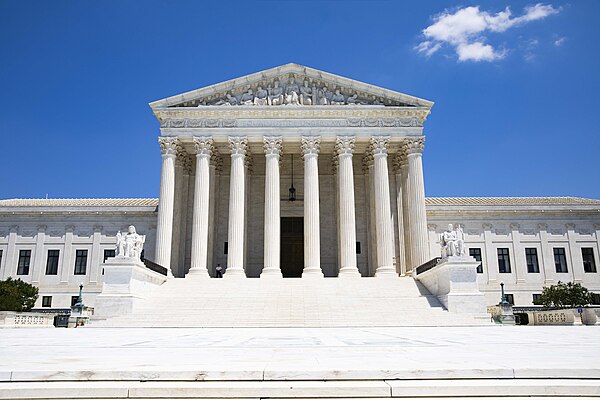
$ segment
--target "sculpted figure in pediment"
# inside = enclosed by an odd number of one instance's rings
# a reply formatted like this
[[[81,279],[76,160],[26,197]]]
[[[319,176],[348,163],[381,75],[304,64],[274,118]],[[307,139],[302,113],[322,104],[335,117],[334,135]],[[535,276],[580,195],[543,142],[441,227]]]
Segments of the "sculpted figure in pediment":
[[[339,89],[336,89],[335,92],[336,93],[332,95],[331,100],[331,104],[336,105],[341,105],[345,104],[345,99],[343,95],[341,93]]]
[[[289,80],[286,90],[285,103],[289,105],[298,105],[300,104],[299,99],[299,88],[295,81],[293,77]]]
[[[226,97],[218,100],[214,105],[221,106],[221,105],[226,106],[237,105],[239,104],[237,98],[236,98],[229,93],[226,93]]]
[[[279,81],[275,79],[274,84],[274,88],[269,85],[268,90],[268,104],[271,105],[282,105],[284,101],[283,90],[283,88],[279,86]]]
[[[318,89],[318,91],[317,96],[319,105],[326,105],[330,104],[330,100],[332,96],[332,92],[329,91],[327,85],[322,86],[324,87]]]
[[[308,81],[305,80],[303,84],[304,85],[300,87],[300,104],[305,105],[312,105],[312,92],[313,94],[312,88],[308,86]]]
[[[353,95],[348,97],[346,101],[348,105],[349,104],[357,104],[359,103],[358,99],[358,95],[359,94],[355,93]]]
[[[248,89],[248,91],[243,94],[242,95],[240,101],[242,105],[253,105],[254,103],[254,95],[252,89]]]
[[[256,96],[254,99],[254,105],[261,106],[269,105],[268,104],[268,92],[260,86],[258,86],[257,89]]]

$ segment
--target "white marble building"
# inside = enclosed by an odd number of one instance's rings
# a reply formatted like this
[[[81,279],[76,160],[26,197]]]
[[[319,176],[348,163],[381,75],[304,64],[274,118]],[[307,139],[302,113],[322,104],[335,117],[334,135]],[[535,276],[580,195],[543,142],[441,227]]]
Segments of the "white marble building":
[[[160,199],[0,200],[0,277],[16,276],[41,287],[37,307],[68,308],[80,282],[86,286],[87,303],[93,305],[95,295],[101,291],[102,261],[113,253],[116,233],[132,224],[146,237],[145,258],[165,267],[176,279],[190,275],[213,276],[217,263],[227,267],[226,278],[291,277],[378,277],[390,279],[410,274],[413,269],[439,255],[439,235],[449,223],[462,224],[471,254],[483,261],[478,281],[489,305],[498,302],[498,285],[502,280],[517,305],[528,305],[544,286],[561,281],[581,282],[592,291],[600,292],[600,279],[597,272],[600,250],[600,200],[569,198],[424,198],[422,160],[424,148],[423,124],[434,103],[294,64],[286,65],[150,103],[161,125],[159,141],[162,154]]]

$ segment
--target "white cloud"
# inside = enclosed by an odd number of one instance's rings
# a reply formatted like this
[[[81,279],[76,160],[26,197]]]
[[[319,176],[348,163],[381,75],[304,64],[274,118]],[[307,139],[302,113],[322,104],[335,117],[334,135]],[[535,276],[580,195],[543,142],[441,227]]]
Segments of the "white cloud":
[[[512,13],[509,7],[495,14],[480,10],[479,6],[472,6],[459,9],[452,13],[447,10],[434,17],[434,23],[423,30],[424,40],[415,47],[417,52],[430,56],[436,52],[445,44],[451,45],[456,52],[459,61],[491,61],[503,58],[508,50],[498,50],[486,42],[485,32],[503,32],[513,27],[525,24],[525,23],[545,18],[550,15],[558,13],[560,10],[549,5],[539,3],[532,6],[525,7],[523,15],[516,17],[512,17]]]
[[[567,38],[565,37],[560,37],[554,41],[554,45],[558,47],[561,47],[563,45]]]

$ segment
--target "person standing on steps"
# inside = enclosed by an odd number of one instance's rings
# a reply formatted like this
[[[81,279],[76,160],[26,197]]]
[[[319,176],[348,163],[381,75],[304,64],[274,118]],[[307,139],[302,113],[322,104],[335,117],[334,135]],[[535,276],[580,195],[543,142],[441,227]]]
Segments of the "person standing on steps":
[[[223,276],[223,270],[220,264],[217,264],[216,269],[216,278],[222,278]]]

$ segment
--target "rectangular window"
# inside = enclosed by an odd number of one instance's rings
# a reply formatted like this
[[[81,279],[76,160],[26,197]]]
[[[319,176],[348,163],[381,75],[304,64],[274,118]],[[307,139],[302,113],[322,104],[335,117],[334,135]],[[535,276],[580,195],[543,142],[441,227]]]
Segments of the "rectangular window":
[[[31,250],[20,250],[19,255],[17,274],[18,275],[27,275],[29,274],[29,270],[31,257]]]
[[[509,249],[507,248],[499,248],[497,249],[498,259],[499,273],[511,273],[511,267],[510,262]]]
[[[594,305],[600,305],[600,294],[596,293],[591,293],[592,301],[591,299],[591,304]]]
[[[596,273],[597,271],[594,256],[593,248],[583,248],[581,249],[582,253],[584,272],[589,273]]]
[[[71,296],[71,306],[73,306],[77,303],[79,296]]]
[[[528,273],[538,273],[540,272],[539,268],[537,250],[536,248],[526,248],[525,251],[527,267]]]
[[[52,296],[43,296],[42,299],[42,307],[46,307],[47,308],[51,307],[52,301]]]
[[[87,255],[88,251],[86,250],[76,250],[76,254],[75,265],[74,274],[77,275],[85,275],[86,273],[87,259]]]
[[[2,265],[2,258],[3,252],[4,251],[0,250],[0,268]]]
[[[59,257],[59,250],[48,250],[47,260],[46,271],[46,275],[57,275],[58,271]]]
[[[554,248],[553,250],[554,254],[554,258],[556,271],[558,273],[567,273],[568,271],[566,257],[565,249],[563,248]]]
[[[536,302],[540,300],[541,296],[541,294],[533,294],[532,297],[533,303],[536,304]]]
[[[356,254],[361,254],[361,244],[360,242],[356,242]]]
[[[225,255],[228,254],[228,242],[224,242],[224,253]]]
[[[477,273],[483,273],[482,260],[481,249],[479,248],[469,248],[469,255],[479,262],[478,266],[477,267]]]
[[[514,295],[512,294],[506,294],[505,293],[506,301],[512,305],[516,304],[514,302]]]
[[[113,249],[105,249],[104,252],[104,256],[103,260],[105,263],[107,259],[115,257],[115,250]]]

